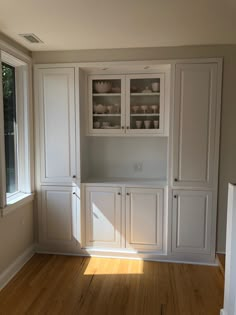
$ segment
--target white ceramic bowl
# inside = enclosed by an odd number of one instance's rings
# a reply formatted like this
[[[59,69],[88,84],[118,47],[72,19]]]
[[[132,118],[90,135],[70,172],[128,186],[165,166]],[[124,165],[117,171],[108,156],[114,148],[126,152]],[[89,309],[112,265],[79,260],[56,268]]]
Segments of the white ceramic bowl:
[[[102,127],[109,127],[110,126],[110,122],[108,122],[104,121],[103,123],[102,121]]]
[[[107,81],[96,81],[94,84],[95,91],[98,93],[107,93],[111,91],[112,86],[111,82]]]
[[[112,87],[111,89],[113,93],[120,93],[121,92],[121,88],[116,86],[117,87]]]
[[[99,105],[94,105],[94,112],[97,114],[104,114],[106,110],[106,106],[101,104],[97,104]]]
[[[99,123],[101,122],[97,121],[96,122],[95,121],[93,125],[95,129],[99,129],[101,124]]]

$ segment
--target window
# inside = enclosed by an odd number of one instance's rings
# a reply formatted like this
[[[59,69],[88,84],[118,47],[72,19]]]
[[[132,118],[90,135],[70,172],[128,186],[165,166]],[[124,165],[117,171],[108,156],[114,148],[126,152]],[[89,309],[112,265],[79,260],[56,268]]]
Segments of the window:
[[[0,208],[7,209],[20,201],[31,196],[32,189],[31,170],[32,161],[30,148],[31,136],[30,132],[31,128],[31,113],[29,103],[30,96],[29,91],[30,82],[29,77],[30,73],[28,64],[13,56],[5,52],[1,51],[0,57],[1,61],[1,70],[0,85],[1,89],[0,98]],[[1,213],[5,213],[3,209]]]
[[[6,191],[8,195],[16,192],[18,188],[18,181],[17,152],[17,123],[16,102],[15,79],[15,68],[7,64],[2,63],[2,73],[3,97],[4,119],[4,131],[5,151],[6,185]]]

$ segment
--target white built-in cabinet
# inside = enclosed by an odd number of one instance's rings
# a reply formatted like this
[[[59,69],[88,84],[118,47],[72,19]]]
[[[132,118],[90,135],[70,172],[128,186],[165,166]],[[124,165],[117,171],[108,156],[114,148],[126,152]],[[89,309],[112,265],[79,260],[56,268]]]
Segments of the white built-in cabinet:
[[[86,232],[85,247],[124,247],[131,250],[152,251],[161,251],[163,248],[163,225],[164,189],[151,188],[145,187],[126,187],[122,186],[108,187],[100,186],[96,185],[85,185],[85,209],[86,223],[85,228]],[[122,238],[125,240],[124,244],[120,243]],[[125,217],[125,220],[122,220],[122,213]],[[122,204],[122,199],[125,200]]]
[[[221,69],[221,59],[173,61],[162,64],[152,62],[132,64],[126,63],[120,68],[120,64],[98,65],[93,64],[81,66],[77,64],[49,65],[35,65],[35,102],[36,142],[36,181],[38,204],[39,242],[41,250],[69,251],[81,254],[95,253],[123,255],[133,257],[137,254],[144,258],[207,262],[214,262],[216,231],[218,165],[220,125]]]
[[[171,209],[172,215],[172,231],[171,250],[174,255],[197,255],[202,254],[211,256],[213,262],[215,258],[215,243],[216,237],[215,233],[217,206],[218,159],[219,151],[219,132],[220,124],[219,115],[220,111],[221,65],[217,62],[193,63],[189,62],[176,64],[175,69],[174,98],[173,121],[173,134],[172,177],[171,179],[173,188]]]
[[[148,135],[152,134],[157,135],[168,135],[168,129],[166,115],[168,113],[167,106],[168,108],[167,96],[165,99],[165,92],[167,88],[167,80],[165,80],[166,73],[159,73],[155,74],[149,73],[144,74],[104,75],[89,75],[88,78],[88,119],[89,123],[88,128],[88,135]]]
[[[126,247],[134,249],[147,250],[162,250],[163,246],[162,240],[163,236],[163,225],[164,227],[163,214],[164,207],[163,198],[164,198],[163,189],[159,189],[147,188],[143,187],[141,188],[127,188],[126,191]]]
[[[40,243],[51,248],[60,248],[74,246],[79,238],[80,228],[77,223],[80,206],[80,196],[78,188],[76,185],[80,172],[80,166],[77,162],[76,133],[77,128],[75,123],[76,121],[75,83],[75,70],[73,67],[63,68],[52,68],[36,69],[35,76],[36,87],[35,92],[36,114],[36,124],[37,128],[36,133],[37,142],[36,146],[37,164],[37,186],[39,191],[38,198],[39,199],[38,206],[39,238]]]

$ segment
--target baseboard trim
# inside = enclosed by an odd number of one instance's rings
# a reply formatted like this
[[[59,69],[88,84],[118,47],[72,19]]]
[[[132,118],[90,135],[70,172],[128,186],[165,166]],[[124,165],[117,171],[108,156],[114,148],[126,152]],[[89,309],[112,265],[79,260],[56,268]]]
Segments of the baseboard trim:
[[[227,315],[226,311],[223,309],[221,309],[220,314],[221,315]]]
[[[16,259],[11,265],[0,274],[0,290],[2,290],[7,284],[16,274],[28,261],[34,254],[35,252],[35,245],[32,245],[32,246],[28,248],[19,256]]]
[[[129,255],[126,253],[114,253],[110,254],[104,251],[99,252],[95,250],[90,252],[91,251],[86,251],[82,250],[79,252],[72,252],[58,251],[47,249],[36,249],[36,253],[42,254],[57,255],[73,256],[90,257],[111,258],[137,260],[149,261],[160,262],[170,263],[187,264],[204,265],[213,266],[217,266],[217,264],[215,260],[213,262],[209,261],[201,261],[187,260],[183,260],[165,255],[153,256],[139,256]]]

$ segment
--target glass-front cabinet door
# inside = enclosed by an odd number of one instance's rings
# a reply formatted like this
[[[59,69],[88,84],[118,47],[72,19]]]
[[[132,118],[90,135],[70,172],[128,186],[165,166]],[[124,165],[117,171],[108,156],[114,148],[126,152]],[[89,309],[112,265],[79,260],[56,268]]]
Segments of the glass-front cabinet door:
[[[91,75],[88,77],[89,93],[89,134],[121,134],[125,133],[125,76],[119,75]]]
[[[126,78],[126,132],[133,134],[162,134],[164,131],[164,74],[143,74],[137,75],[127,75]]]

